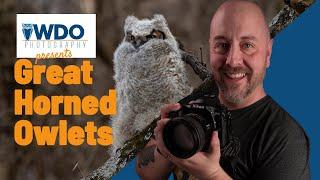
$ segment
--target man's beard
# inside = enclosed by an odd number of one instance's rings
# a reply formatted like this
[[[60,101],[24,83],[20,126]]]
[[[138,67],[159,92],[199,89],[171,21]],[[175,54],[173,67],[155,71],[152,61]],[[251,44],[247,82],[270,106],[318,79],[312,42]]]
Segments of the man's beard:
[[[239,67],[233,68],[223,67],[219,69],[219,72],[214,72],[214,76],[218,86],[221,94],[226,101],[233,104],[241,104],[246,98],[250,96],[253,91],[261,84],[262,84],[265,73],[265,71],[256,74],[252,74],[252,71],[245,67]],[[235,84],[227,85],[225,81],[224,82],[225,74],[226,72],[239,73],[246,73],[246,76],[243,78],[246,78],[247,82],[244,87],[240,87],[243,85]]]

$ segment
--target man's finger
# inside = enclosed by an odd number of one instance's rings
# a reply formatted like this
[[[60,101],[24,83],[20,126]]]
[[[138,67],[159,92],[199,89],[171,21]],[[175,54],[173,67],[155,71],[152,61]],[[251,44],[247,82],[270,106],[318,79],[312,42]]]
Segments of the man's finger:
[[[164,157],[166,157],[168,153],[169,153],[164,144],[163,139],[162,133],[160,130],[157,135],[157,146],[159,150]]]
[[[157,125],[158,131],[162,131],[160,132],[162,133],[164,127],[170,119],[166,118],[162,119],[161,119]]]
[[[168,104],[162,107],[161,110],[161,116],[162,120],[164,118],[168,118],[168,113],[172,111],[176,111],[180,109],[181,107],[182,106],[178,103],[174,103],[176,104]]]
[[[218,132],[216,131],[215,130],[212,134],[210,145],[210,147],[209,156],[213,156],[221,158],[220,157],[220,141],[218,136]]]
[[[164,126],[164,125],[170,120],[166,118],[164,119],[160,119],[157,123],[157,125],[155,129],[154,128],[154,133],[155,139],[158,139],[159,138],[159,134],[162,133]]]

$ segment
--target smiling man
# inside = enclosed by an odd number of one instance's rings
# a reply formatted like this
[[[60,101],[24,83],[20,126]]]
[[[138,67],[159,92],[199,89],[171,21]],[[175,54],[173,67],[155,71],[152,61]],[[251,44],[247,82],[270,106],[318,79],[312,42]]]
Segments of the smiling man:
[[[213,71],[215,79],[218,84],[220,91],[220,100],[231,109],[239,109],[250,105],[259,100],[266,95],[263,88],[263,79],[265,75],[266,68],[269,67],[273,41],[270,37],[267,24],[261,11],[255,4],[247,2],[234,2],[230,1],[222,5],[212,19],[209,43],[210,43],[210,61]]]
[[[219,100],[231,110],[232,119],[231,123],[234,135],[238,137],[240,142],[240,150],[236,157],[229,160],[229,167],[224,167],[221,163],[220,144],[217,132],[213,132],[209,150],[205,152],[199,152],[187,159],[180,159],[173,156],[165,147],[162,140],[162,131],[164,126],[168,121],[167,117],[168,112],[180,109],[180,104],[171,104],[164,107],[161,112],[161,119],[158,123],[155,132],[156,140],[151,140],[144,151],[138,154],[137,167],[138,174],[144,179],[165,179],[175,167],[185,170],[183,178],[212,179],[248,179],[293,180],[310,179],[309,160],[309,144],[308,139],[304,131],[297,122],[264,91],[263,82],[267,68],[269,67],[273,41],[270,37],[267,24],[260,8],[254,3],[247,1],[240,1],[232,0],[224,3],[220,6],[212,19],[210,33],[210,64],[219,89]]]

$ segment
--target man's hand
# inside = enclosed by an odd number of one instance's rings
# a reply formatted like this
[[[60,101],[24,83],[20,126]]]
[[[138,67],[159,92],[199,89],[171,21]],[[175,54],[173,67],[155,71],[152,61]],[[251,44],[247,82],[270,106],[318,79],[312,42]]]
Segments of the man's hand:
[[[165,125],[169,120],[168,117],[168,113],[172,111],[176,111],[181,108],[181,104],[169,104],[161,109],[161,120],[158,121],[154,132],[156,139],[156,144],[158,149],[163,157],[164,157],[182,169],[188,172],[192,175],[200,179],[231,179],[224,171],[221,167],[219,163],[220,157],[220,144],[217,132],[213,132],[209,149],[207,152],[199,152],[187,159],[181,159],[177,158],[170,153],[165,146],[163,140],[163,136],[162,132]]]
[[[162,179],[168,179],[169,176],[173,168],[173,164],[162,156],[159,153],[156,149],[156,142],[154,139],[150,139],[150,140],[142,151],[137,154],[136,169],[137,174],[139,175],[141,179],[145,180]]]

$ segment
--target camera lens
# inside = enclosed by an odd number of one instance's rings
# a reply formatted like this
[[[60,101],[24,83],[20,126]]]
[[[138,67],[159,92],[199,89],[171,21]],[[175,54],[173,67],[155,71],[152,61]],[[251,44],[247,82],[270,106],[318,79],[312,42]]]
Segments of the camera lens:
[[[168,122],[164,128],[163,135],[164,144],[170,152],[170,153],[179,158],[188,158],[190,157],[202,149],[205,143],[205,133],[203,128],[200,123],[202,118],[196,114],[188,114],[181,117],[174,118]]]
[[[190,151],[194,147],[194,143],[192,135],[189,129],[183,124],[178,124],[178,125],[174,127],[173,132],[172,143],[176,144],[176,146],[184,151]]]

